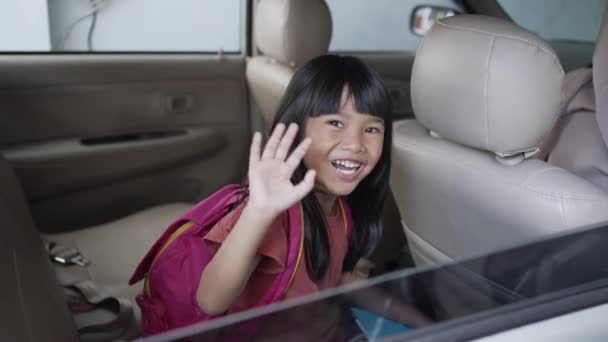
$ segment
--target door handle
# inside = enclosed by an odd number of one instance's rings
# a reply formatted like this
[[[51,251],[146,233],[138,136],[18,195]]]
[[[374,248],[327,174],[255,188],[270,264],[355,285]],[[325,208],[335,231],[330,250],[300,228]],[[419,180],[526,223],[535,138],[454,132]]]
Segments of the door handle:
[[[165,101],[165,109],[166,113],[171,114],[181,114],[191,112],[195,109],[196,105],[195,97],[191,94],[180,94],[178,95],[172,95],[166,96]]]

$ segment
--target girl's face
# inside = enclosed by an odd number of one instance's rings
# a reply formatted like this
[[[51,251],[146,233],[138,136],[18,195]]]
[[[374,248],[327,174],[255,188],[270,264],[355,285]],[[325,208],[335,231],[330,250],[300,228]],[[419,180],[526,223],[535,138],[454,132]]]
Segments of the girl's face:
[[[321,192],[338,196],[346,196],[353,192],[357,186],[374,168],[382,155],[384,138],[384,121],[380,118],[367,114],[357,112],[353,99],[346,88],[342,94],[341,107],[338,113],[326,114],[316,117],[308,117],[305,122],[305,135],[313,140],[311,145],[303,160],[305,167],[317,171],[315,190]]]

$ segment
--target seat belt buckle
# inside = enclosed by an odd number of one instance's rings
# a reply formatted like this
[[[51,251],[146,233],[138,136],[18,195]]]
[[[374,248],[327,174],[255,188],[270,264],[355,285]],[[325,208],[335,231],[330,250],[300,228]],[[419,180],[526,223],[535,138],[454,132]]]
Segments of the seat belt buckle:
[[[47,246],[48,254],[52,261],[66,266],[71,265],[77,265],[83,267],[87,267],[90,263],[90,261],[83,257],[79,250],[75,248],[71,248],[62,246],[54,242],[49,242]]]
[[[91,262],[86,259],[78,252],[78,254],[65,256],[53,255],[51,256],[53,261],[54,261],[61,264],[68,265],[77,265],[83,267],[87,267],[90,263]]]

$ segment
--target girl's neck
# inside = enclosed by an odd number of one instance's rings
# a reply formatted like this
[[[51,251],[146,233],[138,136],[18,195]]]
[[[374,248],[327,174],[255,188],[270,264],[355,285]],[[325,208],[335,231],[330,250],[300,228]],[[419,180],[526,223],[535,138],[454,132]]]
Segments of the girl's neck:
[[[335,195],[319,191],[315,191],[314,194],[323,212],[326,216],[332,216],[336,214],[337,206],[337,196]]]

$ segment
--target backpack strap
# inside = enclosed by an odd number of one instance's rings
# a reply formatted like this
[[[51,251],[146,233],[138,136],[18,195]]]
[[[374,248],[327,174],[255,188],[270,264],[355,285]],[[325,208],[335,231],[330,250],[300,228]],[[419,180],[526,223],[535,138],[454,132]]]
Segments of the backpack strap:
[[[287,284],[285,288],[282,293],[282,297],[286,294],[292,283],[295,278],[295,275],[304,253],[304,218],[303,207],[301,203],[296,206],[299,212],[299,218],[300,226],[300,230],[299,228],[300,233],[299,242],[297,249],[297,255],[295,255],[295,259],[295,263],[292,270],[290,270],[291,275],[290,276]],[[290,245],[290,250],[295,247]],[[292,254],[291,257],[294,257]]]
[[[282,299],[294,280],[297,269],[301,263],[304,252],[304,218],[302,204],[298,203],[287,210],[288,228],[288,246],[285,270],[279,274],[269,290],[255,306],[267,305],[278,301]]]
[[[288,254],[288,261],[295,257],[295,263],[293,263],[293,269],[287,267],[285,272],[290,274],[289,280],[282,294],[284,296],[294,280],[296,272],[301,262],[302,257],[304,253],[304,216],[303,207],[301,203],[289,209],[290,220],[298,220],[299,224],[299,227],[290,227],[290,232],[299,233],[299,243],[297,247],[297,254],[295,253],[296,249],[295,244],[290,244],[290,251],[294,251],[294,254]],[[350,241],[352,235],[353,223],[352,216],[349,205],[345,199],[341,197],[338,198],[338,203],[341,214],[345,224],[345,232],[347,235],[347,241]],[[294,237],[295,237],[295,234],[290,234]]]
[[[339,197],[339,199],[338,203],[339,203],[345,225],[345,228],[347,236],[347,240],[350,242],[354,225],[352,217],[352,213],[348,204],[347,200],[342,197]]]
[[[155,256],[150,265],[150,269],[156,260],[162,253],[173,241],[190,228],[195,224],[191,221],[187,221],[178,228],[178,229],[173,232],[164,245],[160,248],[158,252]],[[149,278],[145,276],[144,283],[142,293],[147,296],[150,294]]]
[[[129,285],[133,285],[143,279],[146,275],[156,257],[159,253],[167,244],[174,233],[188,221],[199,222],[203,216],[209,213],[213,213],[213,219],[220,219],[229,209],[230,205],[236,203],[244,192],[243,187],[238,184],[232,184],[224,187],[191,208],[183,215],[171,224],[167,230],[163,234],[150,249],[144,257],[129,280]]]

